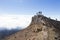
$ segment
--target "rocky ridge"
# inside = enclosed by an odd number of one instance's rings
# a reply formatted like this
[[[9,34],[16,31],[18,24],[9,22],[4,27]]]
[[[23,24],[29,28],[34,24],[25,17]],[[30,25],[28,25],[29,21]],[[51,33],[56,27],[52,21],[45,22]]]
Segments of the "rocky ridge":
[[[55,20],[45,17],[47,16],[41,15],[34,15],[32,18],[32,20],[30,24],[27,28],[20,31],[5,38],[4,40],[60,40],[60,21]]]

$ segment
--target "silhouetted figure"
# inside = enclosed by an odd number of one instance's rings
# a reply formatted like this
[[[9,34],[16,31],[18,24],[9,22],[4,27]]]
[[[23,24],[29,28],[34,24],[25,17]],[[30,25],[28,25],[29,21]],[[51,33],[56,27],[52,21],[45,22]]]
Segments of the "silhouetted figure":
[[[49,19],[51,19],[50,16]]]
[[[57,22],[57,17],[56,20]]]
[[[35,14],[39,15],[42,15],[42,12],[40,11],[37,13]]]

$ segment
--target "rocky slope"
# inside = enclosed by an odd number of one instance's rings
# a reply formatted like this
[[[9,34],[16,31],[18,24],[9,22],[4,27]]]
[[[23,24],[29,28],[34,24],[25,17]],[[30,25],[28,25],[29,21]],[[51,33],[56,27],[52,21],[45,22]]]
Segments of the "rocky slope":
[[[31,24],[25,29],[18,32],[9,36],[4,39],[5,40],[60,40],[60,21],[53,20],[42,15],[34,15],[32,18]]]

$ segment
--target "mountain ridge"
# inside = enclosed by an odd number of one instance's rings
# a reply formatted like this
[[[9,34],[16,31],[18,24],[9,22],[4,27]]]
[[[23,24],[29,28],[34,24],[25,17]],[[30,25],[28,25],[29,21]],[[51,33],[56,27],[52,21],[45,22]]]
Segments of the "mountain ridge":
[[[37,14],[39,15],[34,15],[32,18],[32,20],[30,24],[27,28],[20,31],[16,33],[4,38],[4,40],[60,40],[60,31],[59,33],[60,27],[60,21],[55,20],[48,18],[41,14]]]

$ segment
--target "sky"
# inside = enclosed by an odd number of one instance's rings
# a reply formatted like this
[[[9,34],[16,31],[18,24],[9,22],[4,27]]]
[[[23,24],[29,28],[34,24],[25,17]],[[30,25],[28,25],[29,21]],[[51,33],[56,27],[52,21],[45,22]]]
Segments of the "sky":
[[[50,18],[54,19],[58,18],[56,19],[60,20],[60,0],[0,0],[0,27],[5,27],[11,29],[12,28],[16,28],[18,26],[23,28],[27,27],[30,23],[31,21],[31,17],[37,13],[37,12],[42,11],[42,14],[48,17],[52,17]]]

